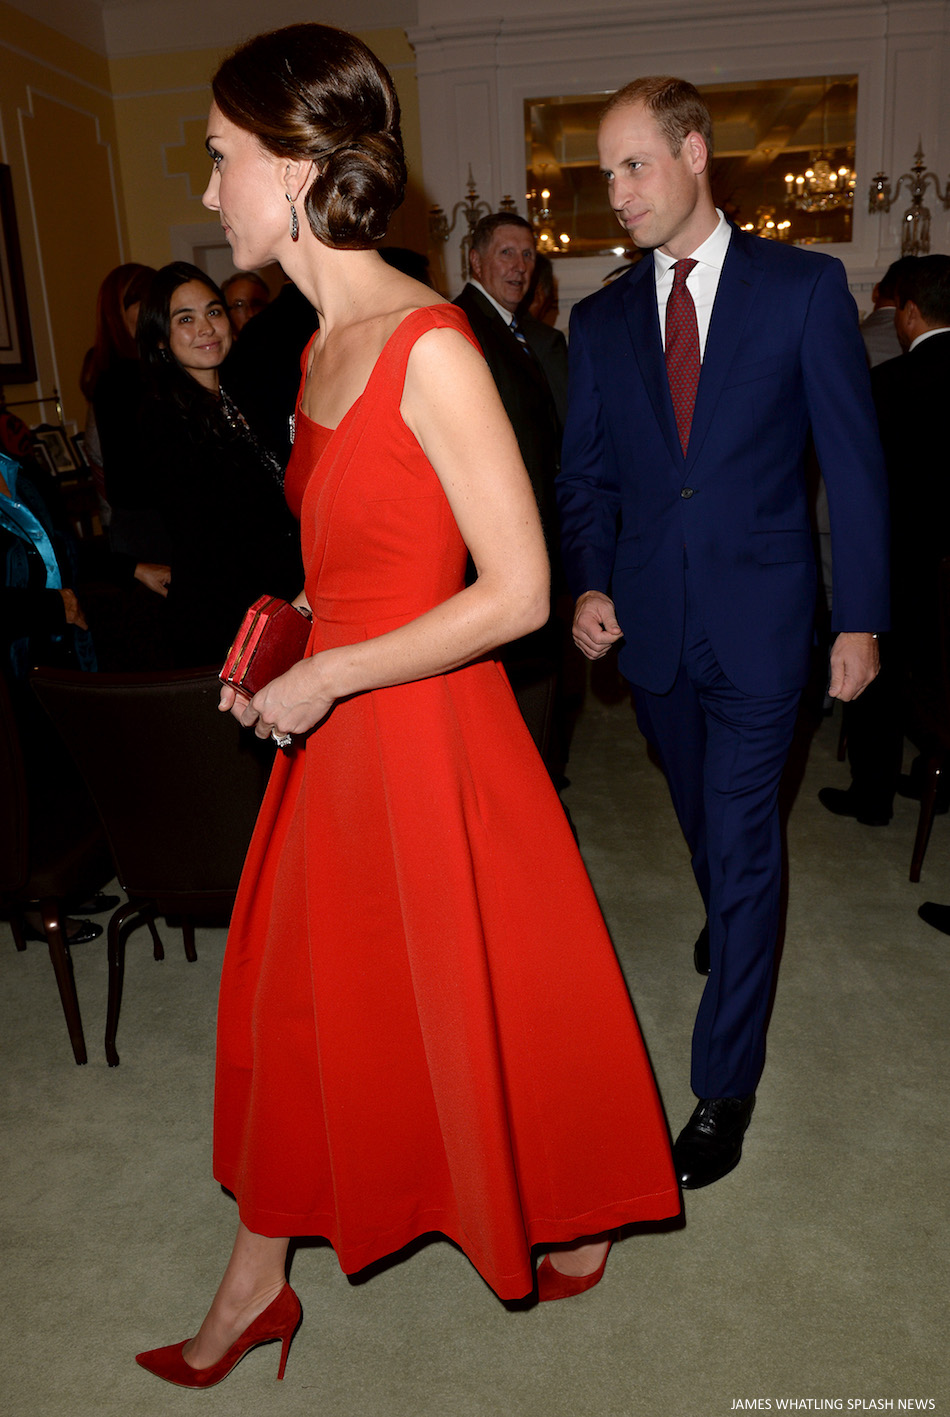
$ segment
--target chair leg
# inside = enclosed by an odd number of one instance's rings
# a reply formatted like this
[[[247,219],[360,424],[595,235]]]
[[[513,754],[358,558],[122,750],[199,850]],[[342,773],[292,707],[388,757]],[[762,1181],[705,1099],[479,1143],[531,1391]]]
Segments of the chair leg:
[[[116,1048],[116,1039],[124,971],[125,942],[128,932],[138,914],[146,915],[151,908],[148,902],[127,901],[118,907],[110,918],[107,934],[108,962],[108,995],[105,1037],[105,1050],[107,1062],[110,1067],[118,1066],[120,1060]]]
[[[64,921],[58,902],[50,897],[41,901],[40,912],[72,1047],[76,1063],[80,1066],[88,1062],[71,958],[64,928]]]
[[[923,859],[925,854],[933,822],[938,787],[944,759],[931,757],[927,760],[917,829],[912,856],[909,878],[912,883],[919,883]]]
[[[153,958],[157,961],[163,961],[165,957],[163,945],[155,923],[154,910],[147,917],[146,921],[153,941]]]
[[[183,918],[181,923],[184,945],[185,957],[188,962],[197,962],[197,956],[195,942],[195,935],[194,924],[192,920],[188,918]]]

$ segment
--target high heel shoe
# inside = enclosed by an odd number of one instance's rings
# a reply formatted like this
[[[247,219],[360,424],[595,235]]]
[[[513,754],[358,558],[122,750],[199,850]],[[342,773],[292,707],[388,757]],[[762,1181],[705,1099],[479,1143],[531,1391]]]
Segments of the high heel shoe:
[[[609,1242],[600,1266],[588,1275],[574,1276],[560,1273],[551,1263],[549,1255],[545,1255],[537,1270],[538,1302],[552,1301],[574,1296],[583,1293],[595,1286],[603,1276],[612,1241]]]
[[[217,1363],[202,1369],[193,1368],[184,1358],[182,1350],[191,1340],[137,1354],[136,1362],[154,1375],[172,1383],[189,1388],[207,1388],[222,1381],[251,1348],[281,1338],[282,1350],[277,1378],[283,1380],[290,1344],[303,1315],[299,1299],[289,1284],[285,1284],[271,1304],[254,1320]]]

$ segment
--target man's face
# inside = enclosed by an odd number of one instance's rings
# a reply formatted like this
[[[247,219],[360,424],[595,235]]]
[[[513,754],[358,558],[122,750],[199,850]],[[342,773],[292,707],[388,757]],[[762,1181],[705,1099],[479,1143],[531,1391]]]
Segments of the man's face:
[[[650,249],[657,247],[676,259],[689,255],[708,235],[708,212],[702,199],[705,193],[706,145],[698,134],[688,134],[676,158],[672,155],[669,144],[652,114],[642,103],[632,103],[613,110],[603,119],[598,136],[599,163],[607,181],[609,201],[619,221],[638,247]]]
[[[246,279],[240,279],[229,282],[227,292],[228,309],[232,325],[238,334],[249,320],[268,305],[268,295],[256,282]]]
[[[533,233],[518,225],[496,227],[487,250],[480,252],[473,250],[471,254],[471,268],[475,277],[489,294],[509,312],[514,313],[525,294],[533,271],[536,253]]]

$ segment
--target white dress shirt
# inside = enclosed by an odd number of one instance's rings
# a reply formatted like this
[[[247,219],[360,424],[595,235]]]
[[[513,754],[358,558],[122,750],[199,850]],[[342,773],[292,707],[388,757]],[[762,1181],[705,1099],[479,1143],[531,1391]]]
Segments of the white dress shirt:
[[[701,360],[704,354],[712,311],[725,258],[732,232],[722,212],[717,208],[719,222],[711,235],[689,256],[698,263],[687,277],[686,285],[693,299],[696,312]],[[653,253],[657,302],[661,336],[665,350],[665,325],[666,307],[673,284],[673,267],[677,259],[667,255],[658,248]]]
[[[950,333],[950,327],[943,326],[930,329],[917,336],[909,346],[908,353],[911,352],[924,342],[934,336],[944,334]]]
[[[508,310],[504,307],[496,300],[491,295],[479,281],[470,275],[469,281],[490,303],[502,318],[507,325],[510,326],[514,317],[512,312]]]

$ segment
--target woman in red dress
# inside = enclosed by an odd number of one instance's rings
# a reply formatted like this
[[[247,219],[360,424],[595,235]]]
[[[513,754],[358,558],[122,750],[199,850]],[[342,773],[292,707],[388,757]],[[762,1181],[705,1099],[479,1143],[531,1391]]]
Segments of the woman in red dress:
[[[237,266],[250,270],[275,259],[319,311],[319,330],[306,353],[286,495],[300,522],[306,586],[297,601],[314,616],[307,656],[248,701],[225,687],[220,706],[257,734],[282,743],[235,904],[221,984],[215,1106],[214,1175],[238,1198],[239,1232],[223,1281],[196,1338],[138,1357],[151,1372],[189,1387],[217,1383],[253,1345],[281,1338],[283,1364],[301,1309],[285,1278],[289,1236],[326,1235],[349,1274],[433,1231],[451,1237],[501,1298],[561,1299],[597,1283],[616,1227],[679,1212],[662,1112],[623,980],[562,809],[492,650],[538,627],[548,616],[548,565],[534,497],[492,380],[461,311],[382,261],[376,250],[406,182],[395,93],[388,73],[357,39],[320,25],[299,25],[250,41],[227,60],[214,79],[207,145],[215,167],[203,202],[220,214]],[[536,1272],[531,1247],[549,1250]],[[477,578],[464,584],[469,553]]]

